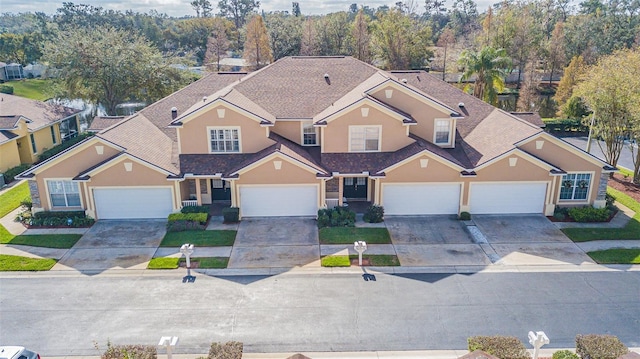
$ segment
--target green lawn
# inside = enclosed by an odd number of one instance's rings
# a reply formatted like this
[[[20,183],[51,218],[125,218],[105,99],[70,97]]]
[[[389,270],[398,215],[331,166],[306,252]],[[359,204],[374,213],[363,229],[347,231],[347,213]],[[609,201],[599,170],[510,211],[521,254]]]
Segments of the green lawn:
[[[7,255],[0,254],[0,271],[48,271],[58,262],[54,259],[39,259],[23,257],[19,256]]]
[[[49,90],[51,82],[50,80],[36,79],[29,79],[22,81],[11,81],[4,84],[9,85],[14,88],[14,95],[31,99],[42,101],[44,101],[50,98]]]
[[[217,269],[226,268],[228,263],[229,257],[209,257],[203,258],[195,257],[190,260],[193,262],[197,262],[200,269]],[[148,265],[148,269],[175,269],[179,267],[179,263],[184,263],[187,259],[179,257],[175,258],[171,257],[171,258],[166,257],[164,258],[153,258]]]
[[[332,255],[321,258],[321,265],[324,267],[349,267],[352,259],[358,260],[358,255]],[[370,266],[400,266],[399,259],[394,255],[371,255],[363,254],[363,260],[368,258]]]
[[[611,249],[598,251],[588,252],[587,254],[599,264],[640,264],[640,249],[621,249]]]
[[[233,230],[194,230],[193,231],[171,232],[167,232],[163,240],[160,245],[160,247],[179,247],[186,243],[190,243],[198,247],[233,246],[237,232],[238,231]]]
[[[612,188],[608,188],[607,192],[615,198],[617,203],[618,202],[636,212],[635,215],[624,228],[567,228],[562,230],[567,236],[575,242],[581,242],[593,240],[605,240],[628,239],[636,239],[640,240],[640,204],[625,194]]]
[[[364,241],[370,244],[386,244],[391,243],[391,241],[388,230],[385,228],[367,228],[345,227],[327,227],[319,229],[319,238],[321,244],[352,244],[356,241]]]
[[[27,246],[40,247],[66,249],[73,247],[82,236],[79,234],[54,234],[32,235],[21,235],[15,236],[9,232],[4,227],[0,225],[0,244],[27,245]]]
[[[30,193],[27,181],[24,182],[12,188],[0,195],[0,217],[3,217],[20,206],[21,201],[30,198]]]

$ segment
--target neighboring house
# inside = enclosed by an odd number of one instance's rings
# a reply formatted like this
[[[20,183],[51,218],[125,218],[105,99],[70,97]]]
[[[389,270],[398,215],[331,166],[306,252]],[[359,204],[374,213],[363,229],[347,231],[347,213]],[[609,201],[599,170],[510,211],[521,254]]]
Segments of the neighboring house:
[[[37,63],[33,63],[35,64],[30,64],[24,67],[24,76],[27,78],[39,78],[45,75],[45,74],[47,70],[47,66]]]
[[[387,215],[456,214],[465,211],[472,213],[553,213],[555,206],[593,205],[604,206],[608,174],[616,168],[545,132],[537,125],[485,103],[422,71],[386,72],[350,57],[287,57],[251,74],[211,74],[108,128],[20,175],[30,181],[35,210],[83,210],[98,219],[121,218],[162,218],[186,205],[225,201],[240,208],[240,216],[315,216],[318,209],[361,199],[384,206]]]
[[[80,111],[57,105],[6,94],[0,94],[0,173],[21,164],[29,164],[37,161],[39,154],[48,149],[60,144],[69,128],[78,128],[78,120],[77,115]]]
[[[96,133],[101,131],[119,122],[125,118],[125,116],[95,116],[90,125],[87,129],[88,132]]]
[[[21,64],[15,63],[7,64],[3,62],[0,62],[0,80],[8,81],[11,80],[22,79],[25,77],[23,68]]]

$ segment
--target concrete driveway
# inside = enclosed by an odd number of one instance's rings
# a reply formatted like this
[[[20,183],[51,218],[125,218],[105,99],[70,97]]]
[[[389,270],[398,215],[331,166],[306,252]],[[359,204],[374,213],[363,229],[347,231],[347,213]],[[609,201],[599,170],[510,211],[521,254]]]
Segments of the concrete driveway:
[[[315,219],[309,218],[281,217],[272,217],[268,218],[257,218],[243,219],[240,223],[227,268],[289,268],[299,266],[320,266],[320,250],[317,225]]]
[[[581,249],[561,232],[555,225],[542,215],[474,215],[473,220],[480,231],[500,258],[499,263],[514,265],[539,265],[595,263]]]
[[[489,265],[491,262],[479,245],[474,243],[467,232],[463,223],[452,216],[437,216],[407,216],[385,217],[385,223],[400,262],[404,266],[466,266]]]
[[[96,222],[92,227],[59,261],[51,270],[64,270],[73,269],[83,271],[102,271],[110,269],[145,269],[156,251],[166,232],[166,220],[102,220]]]

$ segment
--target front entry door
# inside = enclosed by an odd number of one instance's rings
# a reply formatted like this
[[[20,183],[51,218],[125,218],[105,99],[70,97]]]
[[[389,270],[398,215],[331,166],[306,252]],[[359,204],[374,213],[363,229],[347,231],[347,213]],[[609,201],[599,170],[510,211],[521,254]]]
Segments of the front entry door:
[[[231,193],[228,181],[217,179],[212,179],[212,199],[215,201],[231,201]]]
[[[344,178],[343,197],[354,199],[367,199],[367,177],[356,177],[354,178],[350,177],[348,178]]]

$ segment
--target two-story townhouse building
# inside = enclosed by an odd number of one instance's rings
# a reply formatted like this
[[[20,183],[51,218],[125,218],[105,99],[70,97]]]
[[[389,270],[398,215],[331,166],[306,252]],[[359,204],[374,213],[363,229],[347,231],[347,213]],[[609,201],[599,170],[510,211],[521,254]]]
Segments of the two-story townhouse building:
[[[254,73],[210,74],[183,89],[102,130],[94,136],[20,175],[30,181],[35,210],[58,210],[81,209],[98,219],[121,218],[161,218],[185,205],[224,201],[240,209],[241,217],[288,216],[315,216],[318,209],[360,199],[384,206],[386,215],[457,214],[464,210],[473,213],[553,213],[555,206],[604,205],[607,175],[616,168],[543,131],[527,114],[512,114],[493,107],[422,71],[386,72],[350,57],[286,57]]]

